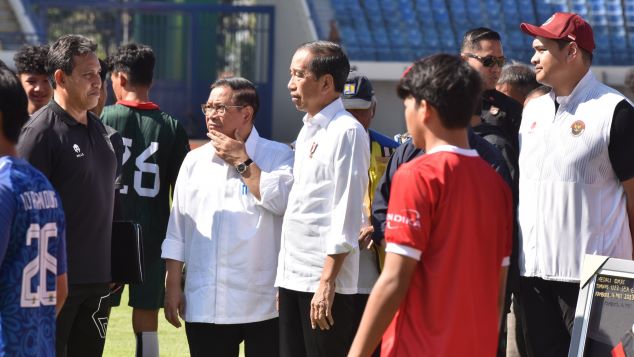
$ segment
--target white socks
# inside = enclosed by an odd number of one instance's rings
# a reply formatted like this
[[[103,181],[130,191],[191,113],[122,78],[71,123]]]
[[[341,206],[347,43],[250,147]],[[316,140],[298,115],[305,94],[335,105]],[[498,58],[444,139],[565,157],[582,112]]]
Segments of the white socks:
[[[137,343],[136,346],[136,357],[159,357],[159,352],[158,335],[156,331],[148,332],[142,332],[136,333],[136,339]]]

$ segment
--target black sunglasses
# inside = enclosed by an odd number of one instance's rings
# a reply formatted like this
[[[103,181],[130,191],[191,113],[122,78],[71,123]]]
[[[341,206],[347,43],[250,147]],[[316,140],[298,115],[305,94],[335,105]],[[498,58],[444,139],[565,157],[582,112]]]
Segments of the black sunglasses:
[[[503,67],[507,59],[503,56],[499,57],[491,56],[482,57],[474,54],[468,53],[463,53],[463,56],[473,58],[481,62],[484,67],[491,67],[495,65],[500,66],[498,67]]]

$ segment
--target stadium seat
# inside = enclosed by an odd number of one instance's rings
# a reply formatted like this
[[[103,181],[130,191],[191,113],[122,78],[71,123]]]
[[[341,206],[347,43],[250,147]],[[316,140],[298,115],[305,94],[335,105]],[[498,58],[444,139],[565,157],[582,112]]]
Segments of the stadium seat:
[[[344,43],[356,43],[350,50],[351,55],[368,59],[374,58],[379,61],[408,61],[414,58],[441,51],[456,52],[462,35],[468,29],[479,26],[486,26],[502,33],[506,57],[528,63],[535,52],[531,49],[533,38],[522,33],[518,27],[521,22],[538,24],[544,22],[556,11],[568,11],[580,14],[594,27],[597,49],[595,64],[631,65],[634,60],[634,0],[343,0],[322,0],[331,3]]]

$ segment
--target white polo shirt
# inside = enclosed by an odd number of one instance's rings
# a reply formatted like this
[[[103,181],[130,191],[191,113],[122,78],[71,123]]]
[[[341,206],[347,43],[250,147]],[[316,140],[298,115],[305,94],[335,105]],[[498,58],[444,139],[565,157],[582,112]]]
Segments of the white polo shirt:
[[[632,259],[632,243],[624,191],[611,163],[608,150],[612,121],[616,105],[625,99],[620,93],[596,80],[589,70],[569,96],[555,98],[553,93],[532,100],[524,110],[519,136],[520,144],[519,166],[520,170],[518,215],[520,244],[519,267],[522,276],[569,282],[579,282],[580,269],[584,254],[596,254],[627,259]],[[560,105],[555,113],[555,99]]]
[[[284,219],[276,282],[276,286],[303,292],[315,292],[318,287],[326,256],[335,254],[348,253],[336,279],[336,292],[342,294],[356,294],[359,263],[358,238],[362,220],[364,195],[368,185],[369,147],[368,135],[362,125],[349,113],[345,111],[341,99],[337,99],[313,117],[306,115],[303,119],[304,125],[298,136],[295,147],[294,182]]]
[[[235,168],[216,155],[214,147],[209,143],[190,152],[183,161],[175,187],[173,203],[165,240],[162,245],[162,258],[185,262],[187,269],[185,288],[185,321],[221,324],[234,324],[256,322],[277,317],[275,302],[276,291],[274,284],[282,220],[293,179],[292,175],[293,153],[287,145],[260,138],[254,127],[246,142],[247,153],[261,170],[260,187],[261,201],[255,200]]]

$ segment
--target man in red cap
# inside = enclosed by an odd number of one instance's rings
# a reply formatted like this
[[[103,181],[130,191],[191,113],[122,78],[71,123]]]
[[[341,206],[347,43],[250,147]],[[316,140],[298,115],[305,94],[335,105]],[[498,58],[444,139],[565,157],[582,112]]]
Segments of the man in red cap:
[[[534,37],[533,46],[535,53],[531,60],[535,67],[538,82],[552,87],[552,91],[529,102],[524,110],[519,136],[521,146],[519,159],[520,177],[518,214],[520,237],[520,283],[519,306],[524,320],[527,346],[531,356],[567,356],[569,347],[579,289],[580,270],[585,253],[632,259],[632,238],[631,229],[634,225],[634,151],[634,108],[622,94],[598,81],[591,72],[592,54],[595,47],[592,29],[588,23],[578,15],[569,13],[556,13],[541,26],[521,24],[522,31]]]

